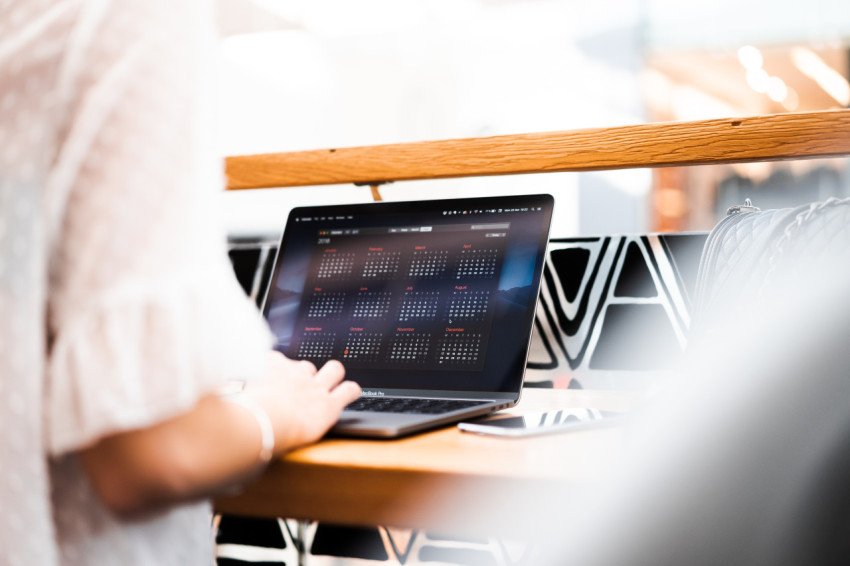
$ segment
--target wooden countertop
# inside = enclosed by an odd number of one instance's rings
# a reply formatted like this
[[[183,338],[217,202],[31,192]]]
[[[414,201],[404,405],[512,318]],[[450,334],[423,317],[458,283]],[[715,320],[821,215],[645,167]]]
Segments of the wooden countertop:
[[[453,528],[462,529],[469,526],[471,516],[478,522],[510,526],[510,517],[499,517],[502,512],[488,513],[486,503],[521,490],[544,495],[551,490],[576,488],[602,470],[622,446],[622,429],[611,427],[520,439],[500,438],[464,433],[451,426],[405,438],[393,440],[327,439],[317,444],[290,453],[271,465],[262,477],[240,494],[217,499],[216,511],[243,515],[308,519],[347,524]],[[626,410],[635,404],[636,395],[623,392],[528,389],[511,413],[525,413],[546,409],[572,407],[594,407],[610,410]]]

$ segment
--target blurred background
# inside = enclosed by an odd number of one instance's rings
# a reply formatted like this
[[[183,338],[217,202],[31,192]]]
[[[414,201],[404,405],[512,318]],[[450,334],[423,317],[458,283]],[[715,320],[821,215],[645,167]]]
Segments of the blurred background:
[[[219,138],[222,155],[232,155],[615,126],[650,122],[709,119],[842,108],[850,106],[850,11],[847,0],[676,0],[218,0],[221,32]],[[850,165],[846,158],[732,165],[488,177],[393,183],[380,188],[387,201],[548,191],[557,198],[552,237],[569,239],[550,244],[547,272],[532,339],[525,386],[624,390],[647,388],[684,350],[703,235],[675,234],[641,237],[644,232],[708,231],[729,206],[750,198],[761,208],[784,207],[834,196],[850,196]],[[518,564],[526,547],[491,538],[466,540],[451,534],[379,527],[355,529],[311,522],[302,533],[292,520],[236,525],[232,520],[219,534],[219,564],[237,564],[247,540],[269,527],[269,537],[258,545],[297,548],[296,539],[306,540],[307,564],[443,563],[456,564]],[[234,265],[246,291],[260,301],[276,243],[291,206],[370,201],[370,188],[347,185],[222,193]],[[702,461],[695,456],[648,477],[664,488],[662,496],[633,506],[640,514],[621,513],[623,520],[645,525],[688,466],[699,467]],[[738,416],[760,414],[720,399],[720,405]],[[590,314],[577,314],[585,296]],[[727,459],[737,466],[748,459],[735,457]],[[257,557],[278,556],[265,548]],[[701,396],[695,415],[707,406]],[[761,402],[762,411],[780,406]],[[563,527],[561,514],[550,524]],[[612,549],[631,548],[619,542]]]
[[[840,108],[850,106],[850,13],[844,0],[774,1],[734,0],[394,0],[219,0],[220,47],[219,132],[221,153],[230,155],[612,126],[656,121],[689,120]],[[387,201],[487,194],[550,192],[558,198],[553,237],[625,232],[706,230],[727,207],[749,198],[765,209],[850,194],[850,167],[844,159],[737,165],[532,175],[394,183],[381,189]],[[290,208],[299,204],[370,201],[369,188],[336,186],[229,193],[223,195],[227,227],[231,234],[273,236],[280,231]]]

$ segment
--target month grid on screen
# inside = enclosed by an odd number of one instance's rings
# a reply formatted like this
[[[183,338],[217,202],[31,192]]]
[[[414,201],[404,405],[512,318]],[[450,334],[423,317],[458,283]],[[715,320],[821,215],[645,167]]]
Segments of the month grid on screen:
[[[437,358],[438,364],[456,366],[477,365],[481,359],[482,334],[478,333],[465,333],[445,333],[440,342],[438,349]]]
[[[338,359],[365,373],[395,370],[418,372],[430,370],[472,372],[484,369],[491,335],[501,268],[510,241],[508,237],[494,238],[487,230],[477,229],[465,219],[450,223],[435,223],[433,230],[408,230],[395,218],[390,226],[368,224],[366,220],[354,219],[362,225],[322,225],[310,230],[319,238],[313,241],[297,309],[291,337],[286,346],[288,355],[322,364],[329,359]]]
[[[395,251],[368,251],[363,268],[362,275],[364,279],[386,279],[394,277],[398,271],[401,256],[401,252]]]
[[[495,277],[496,271],[499,249],[483,248],[481,249],[465,249],[460,252],[456,275],[456,279],[485,279]]]
[[[306,317],[310,318],[321,319],[338,319],[342,313],[344,308],[346,294],[343,292],[314,291],[309,304]]]
[[[355,332],[350,332],[348,336],[342,352],[342,357],[345,361],[352,362],[377,362],[379,359],[383,334],[379,332],[368,332],[359,331]]]
[[[449,297],[447,317],[449,321],[455,321],[478,322],[485,320],[487,314],[490,295],[490,290],[454,290]]]
[[[427,278],[438,278],[442,276],[446,270],[449,257],[449,250],[415,250],[413,253],[410,266],[408,272],[408,277]]]
[[[355,253],[324,253],[318,266],[317,275],[317,279],[343,279],[349,277],[353,270],[355,258]]]
[[[399,322],[403,322],[415,320],[424,320],[429,321],[437,318],[440,291],[408,291],[403,294],[398,318]]]
[[[427,359],[430,347],[430,333],[412,332],[396,332],[391,342],[387,359],[391,362],[406,363],[415,363],[419,364],[424,363]]]
[[[302,336],[297,355],[299,359],[323,361],[333,357],[335,339],[337,335],[333,332],[305,332]]]
[[[388,315],[390,308],[392,296],[392,292],[378,291],[359,291],[355,297],[352,313],[352,318],[365,319],[382,319]]]

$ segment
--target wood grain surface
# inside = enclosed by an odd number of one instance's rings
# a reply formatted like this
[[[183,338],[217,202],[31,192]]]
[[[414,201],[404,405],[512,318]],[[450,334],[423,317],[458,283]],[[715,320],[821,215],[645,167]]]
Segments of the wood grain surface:
[[[690,122],[656,123],[609,128],[435,141],[228,157],[226,161],[228,189],[242,189],[351,183],[368,184],[405,180],[527,173],[713,164],[842,156],[850,154],[850,109]]]
[[[460,432],[453,425],[430,432],[396,440],[329,439],[289,454],[269,467],[263,476],[239,495],[220,498],[216,501],[216,511],[243,515],[308,519],[348,524],[467,529],[471,525],[489,531],[522,527],[521,515],[513,502],[507,509],[490,505],[510,500],[511,494],[519,494],[521,503],[535,504],[535,497],[527,494],[554,494],[578,487],[601,471],[621,447],[622,429],[608,428],[521,439],[495,438]],[[625,410],[636,403],[635,393],[532,389],[523,392],[523,400],[510,412],[523,413],[555,408],[591,406],[611,410]]]

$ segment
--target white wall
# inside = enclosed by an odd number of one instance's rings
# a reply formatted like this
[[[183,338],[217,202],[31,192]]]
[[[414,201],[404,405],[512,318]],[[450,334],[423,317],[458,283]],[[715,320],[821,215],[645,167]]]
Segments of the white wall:
[[[385,27],[358,11],[357,17],[322,19],[304,5],[291,19],[302,17],[304,29],[227,37],[222,47],[221,150],[228,155],[617,125],[643,121],[636,76],[640,65],[638,0],[609,0],[593,3],[550,0],[502,3],[467,1],[433,3],[397,0],[412,11],[396,14]],[[554,174],[395,183],[381,190],[388,200],[518,193],[551,192],[558,198],[553,235],[646,229],[649,176],[647,172],[616,173],[586,175]],[[346,186],[230,193],[224,196],[228,228],[233,232],[278,232],[290,207],[297,204],[369,201],[369,189]],[[595,208],[605,208],[605,216],[591,214]],[[358,2],[366,12],[374,2]]]
[[[673,49],[734,49],[747,44],[758,45],[808,43],[816,45],[850,38],[850,6],[846,0],[810,0],[803,2],[796,0],[708,0],[685,2],[678,0],[646,0],[647,38],[648,46],[654,50]]]

